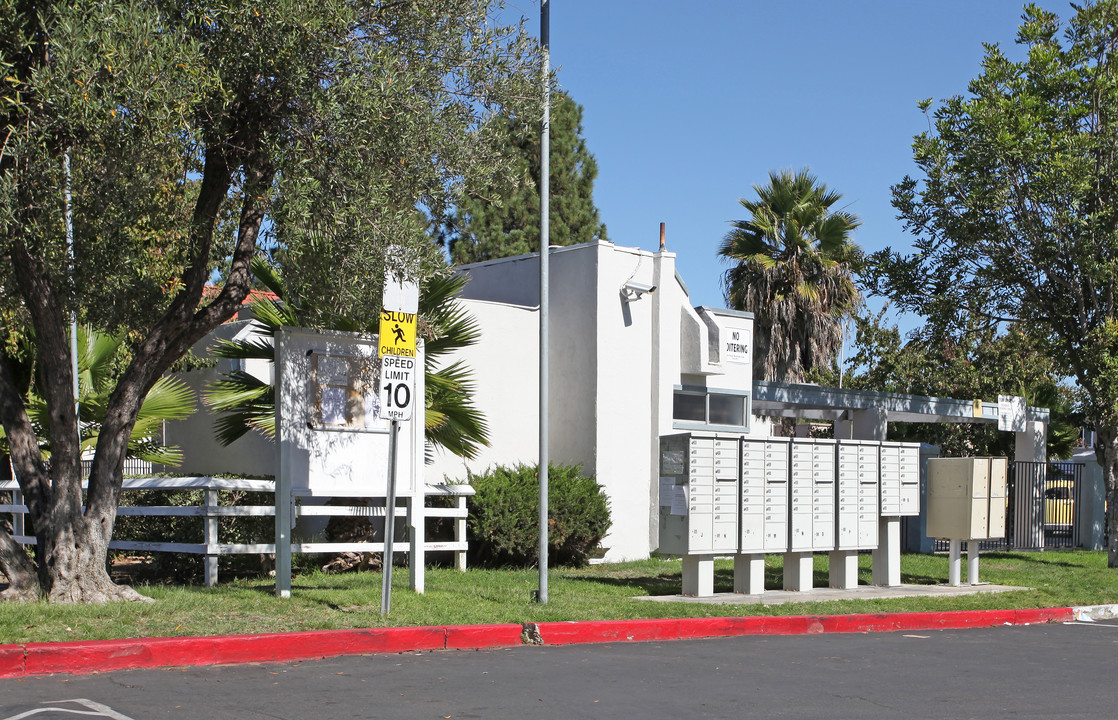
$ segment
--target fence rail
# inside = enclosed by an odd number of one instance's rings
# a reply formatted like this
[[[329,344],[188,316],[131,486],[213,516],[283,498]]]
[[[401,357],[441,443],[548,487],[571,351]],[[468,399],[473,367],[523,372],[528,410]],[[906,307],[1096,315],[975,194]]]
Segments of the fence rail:
[[[110,541],[109,549],[139,552],[168,552],[205,555],[205,585],[212,586],[218,582],[218,556],[275,553],[275,544],[243,544],[221,543],[219,537],[219,518],[275,516],[275,506],[223,506],[219,504],[219,490],[236,490],[274,493],[273,481],[239,478],[186,477],[178,478],[142,477],[124,479],[122,491],[163,490],[203,490],[203,504],[196,506],[119,506],[117,515],[157,517],[204,517],[202,543],[151,541]],[[440,484],[425,486],[425,497],[452,497],[456,503],[451,507],[426,507],[418,509],[423,518],[453,518],[453,541],[422,542],[422,552],[449,551],[455,553],[455,566],[465,571],[467,543],[466,538],[467,498],[476,492],[470,485]],[[1,480],[0,485],[0,515],[11,514],[13,535],[20,544],[36,544],[36,539],[26,533],[25,515],[28,511],[15,480]],[[385,517],[387,507],[352,505],[295,505],[293,517]],[[292,543],[292,553],[370,552],[384,553],[384,542],[352,542],[334,543]],[[405,505],[396,505],[394,515],[405,518],[418,510]]]

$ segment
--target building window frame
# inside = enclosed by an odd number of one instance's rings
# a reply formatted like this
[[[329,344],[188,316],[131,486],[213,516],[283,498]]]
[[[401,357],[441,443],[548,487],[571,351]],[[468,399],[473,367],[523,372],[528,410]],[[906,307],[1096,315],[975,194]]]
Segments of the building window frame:
[[[687,385],[675,385],[673,395],[673,416],[672,427],[676,429],[733,432],[737,433],[750,432],[752,413],[752,391],[734,389]],[[738,398],[742,399],[743,425],[711,422],[711,397],[724,398]],[[704,420],[680,419],[674,417],[675,398],[681,395],[691,397],[703,397]]]

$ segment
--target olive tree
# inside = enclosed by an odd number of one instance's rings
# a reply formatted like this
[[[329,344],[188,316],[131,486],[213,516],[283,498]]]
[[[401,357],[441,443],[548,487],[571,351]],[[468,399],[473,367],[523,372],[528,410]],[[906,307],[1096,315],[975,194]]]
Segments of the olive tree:
[[[306,304],[309,324],[378,311],[386,261],[410,247],[421,271],[439,261],[415,216],[418,207],[437,216],[461,188],[499,178],[508,161],[491,120],[537,111],[538,49],[520,28],[496,27],[494,0],[412,0],[408,2],[265,0],[0,0],[0,118],[0,417],[37,542],[31,555],[0,527],[0,568],[10,583],[3,598],[45,597],[58,602],[96,602],[140,596],[110,580],[105,561],[122,485],[123,460],[142,400],[154,383],[204,335],[235,314],[251,287],[250,260],[263,247],[282,257],[288,287]],[[106,404],[84,498],[67,329],[72,318],[128,338],[129,355]],[[13,354],[30,335],[38,346],[37,386],[50,412],[50,455],[44,455],[25,406],[27,384]]]

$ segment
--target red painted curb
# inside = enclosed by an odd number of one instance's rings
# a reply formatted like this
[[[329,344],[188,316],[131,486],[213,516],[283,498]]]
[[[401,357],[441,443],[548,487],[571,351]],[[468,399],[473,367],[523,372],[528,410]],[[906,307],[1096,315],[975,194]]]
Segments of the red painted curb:
[[[17,645],[12,645],[8,646],[0,646],[0,678],[9,677],[15,677],[24,674],[24,647]]]
[[[498,624],[492,625],[451,626],[446,628],[446,649],[473,649],[515,646],[521,644],[521,634],[524,626],[517,624]]]
[[[520,646],[523,626],[514,624],[437,627],[408,627],[212,637],[183,637],[30,644],[0,646],[0,678],[59,673],[82,674],[127,669],[257,662],[282,662],[345,655],[445,649],[472,649]],[[622,642],[661,641],[763,634],[778,635],[948,629],[1057,622],[1075,619],[1073,608],[1044,608],[1040,609],[808,616],[734,617],[538,623],[537,627],[545,645]]]
[[[211,637],[186,637],[27,644],[21,675],[64,673],[78,674],[147,667],[188,666],[253,662],[280,662],[342,655],[444,649],[447,629],[440,627],[406,627],[397,628],[349,630]],[[0,677],[6,676],[0,665]]]
[[[841,615],[702,618],[647,620],[539,623],[538,628],[545,645],[559,645],[585,643],[651,641],[762,634],[781,635],[829,633],[881,632],[909,630],[953,629],[1066,621],[1074,618],[1072,608],[1047,608],[1044,609]]]

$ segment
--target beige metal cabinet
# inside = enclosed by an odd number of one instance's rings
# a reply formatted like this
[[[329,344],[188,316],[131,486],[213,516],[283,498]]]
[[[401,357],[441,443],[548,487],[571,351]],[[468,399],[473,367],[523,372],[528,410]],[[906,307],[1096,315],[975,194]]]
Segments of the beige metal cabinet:
[[[933,458],[928,460],[928,498],[927,535],[931,537],[966,540],[1002,537],[1005,524],[1006,480],[1007,462],[1005,458]]]

